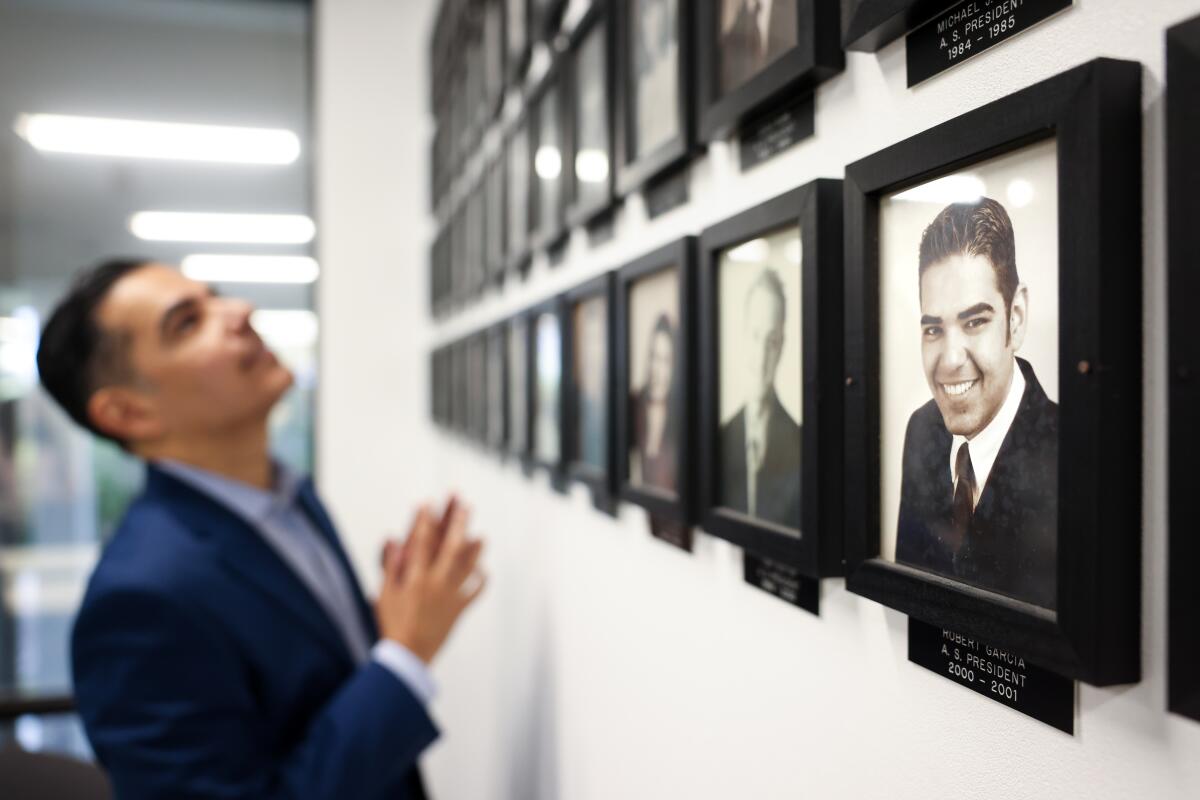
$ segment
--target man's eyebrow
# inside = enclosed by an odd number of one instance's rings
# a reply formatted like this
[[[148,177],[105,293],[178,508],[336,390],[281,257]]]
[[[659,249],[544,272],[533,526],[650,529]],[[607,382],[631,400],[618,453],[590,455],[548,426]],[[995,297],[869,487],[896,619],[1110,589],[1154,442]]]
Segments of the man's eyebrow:
[[[994,313],[995,309],[989,304],[985,302],[981,302],[966,309],[958,313],[957,320],[965,320],[983,313],[989,312]]]
[[[922,326],[931,325],[937,325],[942,323],[942,318],[928,315],[923,315],[920,322]]]
[[[160,323],[160,336],[165,339],[168,335],[171,327],[176,319],[181,315],[191,310],[199,303],[200,299],[205,299],[216,296],[215,291],[208,287],[201,298],[194,296],[186,297],[173,304],[164,314]]]

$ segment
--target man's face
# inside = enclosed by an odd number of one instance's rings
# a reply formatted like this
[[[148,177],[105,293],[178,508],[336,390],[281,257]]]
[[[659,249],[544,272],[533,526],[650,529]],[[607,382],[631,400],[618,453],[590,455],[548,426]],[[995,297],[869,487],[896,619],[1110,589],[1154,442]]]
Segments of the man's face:
[[[772,389],[780,360],[784,341],[783,322],[783,309],[777,297],[769,290],[760,287],[753,290],[746,303],[745,314],[745,357],[747,384],[747,402],[752,404],[763,401]]]
[[[1008,391],[1015,363],[1014,355],[1023,340],[1026,316],[1026,292],[1022,286],[1014,298],[1011,314],[1006,315],[1004,301],[997,286],[994,269],[986,257],[959,254],[930,265],[921,278],[921,329],[923,366],[930,389],[949,432],[970,438],[987,426],[1001,407]]]
[[[265,416],[293,381],[291,373],[283,367],[250,325],[251,306],[243,301],[218,297],[205,285],[194,281],[165,265],[148,265],[126,275],[114,285],[98,309],[97,320],[106,331],[122,332],[129,338],[129,360],[137,380],[134,389],[154,420],[155,437],[165,438],[193,436],[232,430]]]
[[[667,334],[660,331],[653,337],[650,353],[649,376],[649,395],[651,400],[660,402],[666,400],[669,394],[674,366],[674,354],[671,339]]]

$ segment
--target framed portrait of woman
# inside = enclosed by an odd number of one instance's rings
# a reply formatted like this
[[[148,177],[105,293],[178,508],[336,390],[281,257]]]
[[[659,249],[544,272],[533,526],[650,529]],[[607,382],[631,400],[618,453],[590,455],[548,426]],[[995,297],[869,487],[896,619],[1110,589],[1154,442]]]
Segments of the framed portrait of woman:
[[[616,276],[616,367],[617,384],[618,484],[620,497],[645,508],[656,518],[684,524],[691,524],[694,477],[692,445],[693,410],[686,397],[690,392],[694,358],[691,291],[693,282],[695,238],[687,237],[663,247],[619,269]]]
[[[842,366],[842,202],[840,181],[819,180],[762,203],[705,230],[699,241],[699,372],[700,424],[697,439],[700,470],[697,499],[702,528],[760,555],[788,564],[812,579],[842,573],[841,505],[842,405],[840,392],[821,391],[821,387],[840,386]]]
[[[682,164],[691,154],[694,143],[691,27],[693,6],[686,0],[614,0],[617,35],[616,95],[617,101],[617,139],[616,188],[621,197],[635,191],[648,181]]]
[[[1140,675],[1141,304],[1141,65],[1132,62],[1097,59],[939,125],[848,166],[844,185],[846,232],[845,528],[848,588],[923,621],[1004,648],[1059,674],[1098,685],[1134,682]],[[1119,336],[1107,333],[1119,319]]]
[[[744,120],[767,110],[771,105],[811,91],[818,85],[842,70],[845,58],[839,40],[838,0],[700,0],[696,3],[698,52],[714,54],[697,62],[699,137],[706,142],[726,136]]]

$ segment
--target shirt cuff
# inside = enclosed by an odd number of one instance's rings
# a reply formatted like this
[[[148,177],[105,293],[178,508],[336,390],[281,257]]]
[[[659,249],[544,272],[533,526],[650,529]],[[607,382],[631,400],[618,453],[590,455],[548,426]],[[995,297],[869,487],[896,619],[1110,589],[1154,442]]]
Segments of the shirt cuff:
[[[382,639],[372,648],[372,660],[383,666],[409,688],[421,703],[426,706],[433,700],[437,692],[437,686],[427,666],[407,648],[394,640]]]

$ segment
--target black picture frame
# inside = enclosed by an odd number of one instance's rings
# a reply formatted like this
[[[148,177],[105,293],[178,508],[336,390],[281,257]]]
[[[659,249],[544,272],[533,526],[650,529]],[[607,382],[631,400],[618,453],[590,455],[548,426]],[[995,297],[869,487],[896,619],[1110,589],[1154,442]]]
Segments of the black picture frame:
[[[843,271],[842,190],[840,180],[819,179],[765,202],[704,230],[699,240],[699,413],[697,507],[703,529],[753,552],[798,568],[808,578],[843,575],[842,506],[842,405],[840,393],[826,388],[839,386],[843,364]],[[800,528],[792,529],[740,513],[721,504],[721,429],[718,397],[721,384],[720,345],[720,256],[734,246],[791,226],[798,227],[801,239],[801,361],[803,420],[801,425]]]
[[[508,262],[507,255],[507,195],[506,172],[506,151],[502,148],[491,160],[485,169],[485,243],[484,256],[488,282],[495,287],[502,284],[507,273]]]
[[[566,208],[570,193],[570,174],[567,168],[567,154],[571,152],[567,108],[569,96],[562,59],[558,59],[551,66],[529,99],[528,127],[531,146],[529,183],[532,197],[530,226],[532,233],[531,248],[536,251],[552,249],[560,245],[569,232],[566,222]],[[558,141],[559,174],[555,179],[549,179],[540,175],[537,162],[546,143],[543,137],[543,126],[548,123],[557,127]],[[548,200],[547,184],[549,180],[557,181],[557,197]],[[546,206],[552,206],[546,216]]]
[[[530,454],[530,437],[529,432],[530,410],[529,394],[530,390],[530,354],[528,316],[526,312],[518,312],[505,320],[506,381],[508,391],[506,395],[507,414],[506,419],[506,442],[505,455],[526,465]],[[514,345],[523,362],[518,369],[512,358]],[[521,430],[514,427],[514,421],[521,421]],[[513,396],[519,387],[521,396]]]
[[[563,388],[564,382],[562,349],[564,325],[563,304],[560,296],[555,296],[529,308],[525,313],[527,348],[526,396],[527,444],[525,460],[527,472],[545,469],[550,476],[551,486],[558,491],[564,491],[564,449],[565,431],[563,423],[565,402]],[[538,385],[538,322],[544,315],[551,315],[556,320],[559,336],[560,353],[558,361],[560,380],[555,412],[558,420],[558,425],[554,436],[557,442],[557,457],[551,460],[543,459],[538,452],[538,436],[537,425],[539,408]]]
[[[1100,686],[1132,682],[1140,678],[1141,328],[1141,66],[1132,62],[1098,59],[979,108],[848,166],[845,179],[846,273],[846,436],[845,503],[847,588],[921,620],[1011,651],[1063,675]],[[1066,198],[1059,210],[1059,444],[1058,477],[1057,611],[1051,611],[880,558],[880,384],[879,197],[1052,136],[1057,139],[1059,196]]]
[[[564,362],[564,462],[567,479],[589,486],[595,506],[609,513],[614,513],[617,494],[617,444],[615,352],[616,348],[616,276],[614,272],[607,272],[565,292],[563,299],[563,311],[565,322],[563,342]],[[593,300],[598,297],[605,298],[605,386],[603,402],[604,424],[604,468],[599,468],[582,460],[577,432],[582,420],[579,411],[581,392],[576,379],[576,348],[579,334],[576,328],[575,309],[583,302]]]
[[[957,5],[964,0],[845,0],[843,7],[844,15],[842,37],[842,43],[847,51],[876,52],[891,42],[931,19],[936,15]]]
[[[797,43],[735,89],[722,95],[720,25],[722,0],[697,0],[696,5],[696,58],[698,134],[702,141],[712,141],[726,137],[743,122],[781,102],[794,102],[796,95],[813,91],[816,86],[837,74],[844,68],[844,52],[839,44],[839,0],[775,0],[781,5],[794,8],[797,31]]]
[[[695,144],[693,68],[692,5],[686,0],[677,0],[676,34],[678,45],[678,94],[675,111],[678,134],[649,153],[642,153],[636,144],[636,115],[631,108],[636,96],[633,86],[632,4],[638,0],[613,0],[612,17],[616,27],[615,103],[616,147],[615,171],[617,195],[623,198],[654,179],[683,165],[692,156]]]
[[[487,419],[484,442],[487,449],[502,455],[507,449],[509,422],[508,407],[509,397],[508,386],[509,376],[508,372],[507,321],[502,320],[488,327],[485,332],[487,344],[486,368],[487,372]],[[493,414],[499,414],[499,424],[494,430],[492,424]],[[492,394],[494,387],[498,394],[498,398]],[[499,408],[493,408],[494,402]]]
[[[1168,499],[1169,547],[1168,570],[1169,592],[1168,615],[1168,708],[1175,713],[1200,721],[1200,676],[1195,668],[1200,656],[1200,634],[1195,619],[1200,610],[1200,584],[1194,576],[1200,561],[1200,548],[1193,530],[1194,518],[1187,503],[1196,487],[1196,469],[1191,457],[1200,441],[1200,343],[1190,325],[1194,302],[1200,295],[1200,278],[1195,269],[1200,260],[1200,236],[1196,224],[1200,210],[1194,189],[1200,184],[1200,111],[1194,99],[1200,95],[1200,16],[1168,28],[1166,35],[1166,141],[1169,373]]]
[[[611,208],[616,200],[615,160],[616,154],[616,129],[614,123],[614,102],[616,37],[613,17],[609,12],[611,0],[595,0],[572,33],[567,59],[568,83],[568,131],[570,138],[570,157],[564,160],[564,169],[570,171],[572,176],[569,181],[570,197],[567,209],[567,224],[572,227],[589,225]],[[581,73],[578,64],[582,49],[596,34],[604,37],[603,47],[605,62],[603,71],[606,118],[604,126],[608,142],[607,152],[608,168],[602,191],[595,199],[585,199],[580,188],[583,182],[578,173],[578,159],[581,137],[577,103],[582,94],[580,90]]]
[[[533,230],[534,214],[532,182],[533,174],[533,147],[527,110],[511,126],[505,138],[504,156],[506,160],[505,174],[506,214],[505,228],[507,269],[508,275],[513,278],[524,277],[530,265],[533,248]],[[523,227],[513,216],[523,208]],[[523,193],[518,179],[525,181]],[[524,154],[516,152],[524,146]]]
[[[509,85],[521,86],[530,61],[532,46],[532,25],[530,0],[504,0],[505,16],[505,58],[506,77]],[[514,19],[522,19],[522,26],[520,32],[513,23]]]
[[[645,508],[652,516],[686,525],[695,524],[694,493],[696,470],[693,455],[694,410],[686,398],[693,385],[696,358],[694,310],[695,237],[687,236],[659,248],[620,268],[616,273],[614,370],[616,374],[617,485],[619,498]],[[629,293],[638,281],[671,268],[678,271],[679,342],[675,354],[675,365],[682,388],[672,411],[679,419],[677,455],[677,492],[669,492],[633,484],[630,474],[630,452],[634,430],[630,378]]]

